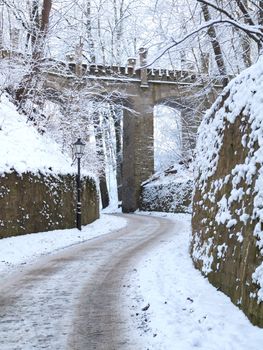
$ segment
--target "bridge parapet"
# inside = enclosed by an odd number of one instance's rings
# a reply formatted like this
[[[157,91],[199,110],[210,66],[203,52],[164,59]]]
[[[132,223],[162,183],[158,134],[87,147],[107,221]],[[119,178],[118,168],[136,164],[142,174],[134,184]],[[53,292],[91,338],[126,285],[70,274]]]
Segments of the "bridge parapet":
[[[147,69],[147,73],[148,81],[174,82],[179,83],[177,82],[181,81],[192,83],[195,82],[198,78],[196,73],[192,71],[175,70],[161,69],[157,69],[153,68],[151,69]]]
[[[94,64],[88,65],[83,63],[80,70],[81,72],[81,76],[88,77],[110,78],[115,79],[120,79],[142,80],[142,70],[146,71],[146,76],[147,80],[144,80],[145,85],[150,82],[170,83],[176,83],[180,82],[187,83],[193,83],[197,81],[201,76],[192,71],[175,70],[161,69],[149,68],[145,68],[126,66],[107,66]],[[77,74],[78,69],[76,63],[69,63],[68,67],[71,73]]]
[[[196,73],[192,71],[148,68],[147,63],[148,49],[144,47],[141,47],[138,52],[139,56],[138,65],[137,63],[137,59],[133,57],[128,58],[126,66],[106,66],[95,64],[88,65],[84,64],[78,63],[75,56],[75,63],[71,62],[68,63],[71,71],[78,75],[84,76],[86,77],[90,76],[90,77],[94,76],[102,78],[103,77],[122,79],[139,79],[141,84],[140,86],[147,88],[150,82],[167,83],[176,83],[180,82],[187,83],[192,83],[196,82],[199,77],[197,77]]]
[[[85,77],[89,76],[104,77],[115,78],[122,77],[134,79],[140,79],[140,71],[135,69],[135,68],[127,66],[107,66],[96,64],[86,65],[88,64],[82,64],[81,67],[82,76],[86,76]],[[78,72],[77,71],[77,65],[74,63],[69,63],[68,66],[70,71],[74,73]]]
[[[180,83],[185,84],[192,84],[200,82],[202,84],[212,79],[214,86],[221,86],[223,81],[224,77],[212,77],[205,73],[198,73],[192,70],[166,69],[149,68],[148,69],[146,59],[147,52],[142,47],[140,55],[140,66],[136,65],[136,58],[128,58],[128,62],[125,66],[94,64],[78,63],[74,61],[74,57],[66,61],[61,61],[49,58],[44,58],[39,61],[39,65],[42,65],[49,73],[57,75],[69,75],[73,73],[78,76],[81,77],[91,78],[96,77],[107,80],[126,80],[141,81],[141,87],[148,87],[148,83],[153,83],[176,84]],[[13,58],[20,59],[22,65],[23,61],[31,58],[19,52],[3,49],[0,52],[0,58]],[[232,75],[227,77],[232,80]]]

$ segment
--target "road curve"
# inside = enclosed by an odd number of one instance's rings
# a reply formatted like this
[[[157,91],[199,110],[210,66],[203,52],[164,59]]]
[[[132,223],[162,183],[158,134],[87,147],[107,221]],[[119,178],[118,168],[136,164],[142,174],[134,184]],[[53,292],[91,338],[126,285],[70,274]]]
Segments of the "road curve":
[[[129,224],[123,229],[88,241],[66,249],[58,253],[42,258],[36,263],[20,272],[1,280],[0,289],[0,350],[28,350],[39,349],[62,350],[138,350],[135,339],[130,339],[129,332],[125,319],[121,295],[125,276],[136,267],[136,263],[143,254],[173,235],[175,231],[172,222],[167,219],[136,215],[124,215]]]

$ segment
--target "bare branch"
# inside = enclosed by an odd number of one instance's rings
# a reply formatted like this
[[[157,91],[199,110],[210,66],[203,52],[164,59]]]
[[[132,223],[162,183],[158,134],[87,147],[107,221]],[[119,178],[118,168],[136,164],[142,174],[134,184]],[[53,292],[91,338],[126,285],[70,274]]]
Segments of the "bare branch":
[[[183,43],[196,35],[200,32],[212,26],[217,25],[221,25],[225,24],[233,26],[244,32],[258,44],[260,44],[263,40],[263,34],[260,29],[262,27],[258,26],[251,26],[243,24],[241,24],[235,21],[228,19],[215,19],[217,20],[212,20],[198,27],[198,28],[184,36],[181,40],[176,40],[172,39],[172,43],[171,43],[156,57],[148,64],[142,67],[138,68],[139,69],[148,67],[155,63],[157,61],[166,53],[171,49]]]
[[[201,3],[207,5],[212,8],[218,11],[223,14],[230,19],[235,21],[235,18],[230,15],[229,12],[228,12],[222,8],[214,4],[209,2],[210,1],[202,0],[197,0],[198,3]]]
[[[255,24],[252,19],[247,10],[242,1],[238,0],[235,0],[236,3],[243,14],[244,16],[245,22],[249,24],[250,25],[255,25]]]
[[[197,0],[197,2],[205,4],[223,14],[231,20],[236,22],[238,21],[227,12],[227,11],[220,7],[214,4],[209,1],[203,0]],[[255,26],[256,27],[255,23],[252,20],[249,14],[246,10],[246,9],[240,0],[235,0],[237,4],[241,6],[242,8],[242,13],[243,13],[245,17],[245,23],[251,26]],[[249,35],[246,31],[246,34],[250,36],[250,38],[258,43],[259,43],[258,39],[252,34]]]

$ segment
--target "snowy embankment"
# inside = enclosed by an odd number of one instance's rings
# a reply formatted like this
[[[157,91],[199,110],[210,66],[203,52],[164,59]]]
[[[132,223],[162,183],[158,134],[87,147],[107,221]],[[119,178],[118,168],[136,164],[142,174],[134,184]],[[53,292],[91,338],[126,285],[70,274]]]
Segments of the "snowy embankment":
[[[184,214],[168,214],[160,213],[156,215],[170,217],[180,229],[179,234],[175,234],[173,239],[169,241],[162,241],[160,247],[150,252],[136,267],[129,281],[131,288],[129,292],[130,324],[130,329],[133,329],[133,337],[141,338],[141,349],[168,350],[188,350],[192,349],[213,350],[258,350],[262,348],[263,338],[263,329],[253,326],[239,309],[233,305],[228,297],[214,288],[194,267],[188,252],[191,230],[190,215]]]
[[[76,164],[72,165],[72,159],[69,152],[63,151],[63,147],[45,133],[39,133],[34,121],[30,120],[30,115],[20,114],[17,110],[17,106],[12,102],[12,98],[7,94],[3,93],[0,97],[0,216],[0,238],[27,233],[59,229],[67,227],[74,227],[75,215],[75,175],[77,168]],[[99,207],[97,192],[94,175],[82,162],[82,204],[83,211],[82,220],[85,224],[94,220],[98,217]]]
[[[41,135],[32,124],[33,123],[28,121],[25,115],[21,115],[17,112],[16,107],[9,99],[7,95],[2,95],[0,103],[0,147],[1,151],[0,164],[0,174],[9,173],[15,171],[20,174],[28,172],[35,174],[39,172],[43,174],[73,174],[75,171],[71,165],[72,161],[68,155],[62,154],[60,146],[53,140],[45,135]]]
[[[83,226],[82,231],[75,229],[56,230],[52,231],[36,233],[2,239],[0,241],[0,278],[5,273],[11,272],[24,265],[30,262],[34,262],[39,256],[50,254],[61,249],[83,242],[95,237],[123,228],[126,224],[126,220],[123,218],[106,215],[102,214],[100,219],[86,226]]]
[[[192,202],[193,184],[193,171],[189,166],[187,167],[183,164],[177,164],[163,171],[155,173],[151,178],[142,184],[141,199],[141,211],[157,211],[176,213],[191,213],[192,209],[191,202]]]

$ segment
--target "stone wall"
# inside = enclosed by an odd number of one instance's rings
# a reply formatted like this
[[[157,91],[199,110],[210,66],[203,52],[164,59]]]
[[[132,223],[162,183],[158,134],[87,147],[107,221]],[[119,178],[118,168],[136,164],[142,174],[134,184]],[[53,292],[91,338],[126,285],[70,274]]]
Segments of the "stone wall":
[[[45,176],[41,174],[35,175],[28,173],[20,175],[14,172],[9,174],[5,174],[0,177],[0,238],[28,233],[38,232],[57,229],[71,228],[76,227],[76,214],[75,210],[76,206],[76,190],[75,177],[71,175]],[[99,204],[96,186],[93,180],[89,178],[84,178],[82,182],[82,225],[87,224],[93,221],[99,217]]]
[[[191,247],[191,253],[195,266],[205,274],[211,283],[230,297],[232,301],[244,311],[253,324],[263,327],[263,187],[263,149],[262,136],[263,81],[262,67],[262,61],[254,72],[252,68],[231,83],[225,93],[206,116],[200,127],[197,146],[196,177],[196,186],[193,204],[193,237]]]

